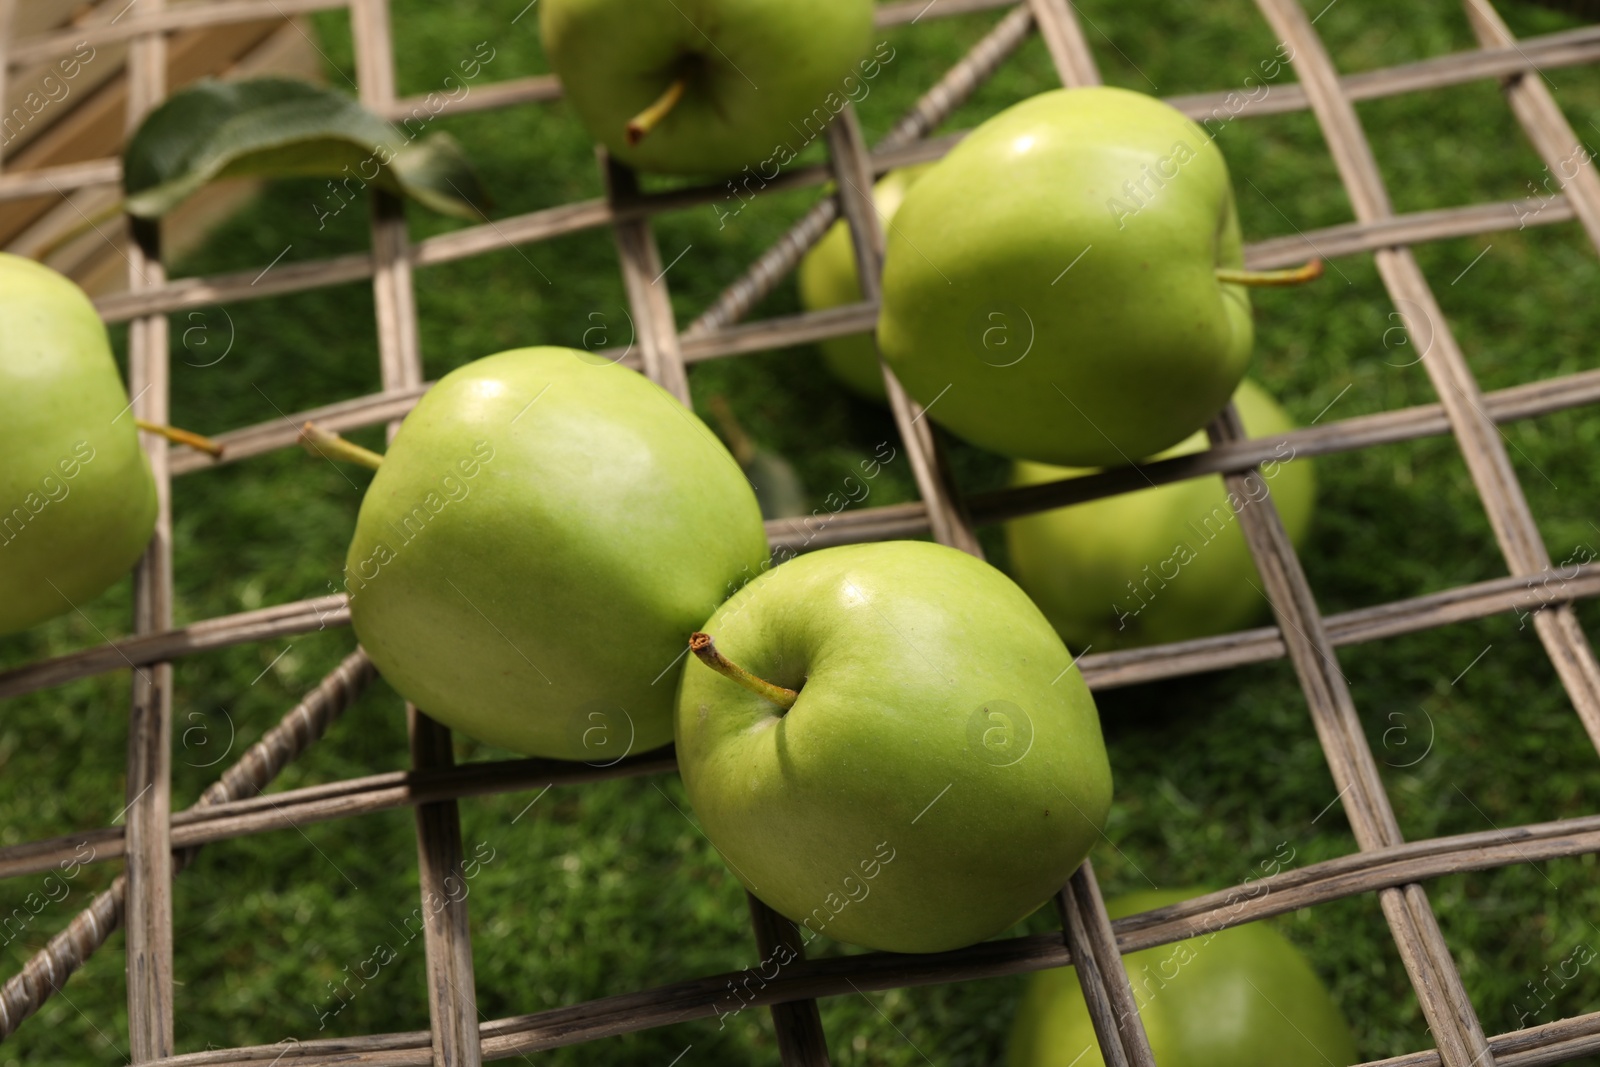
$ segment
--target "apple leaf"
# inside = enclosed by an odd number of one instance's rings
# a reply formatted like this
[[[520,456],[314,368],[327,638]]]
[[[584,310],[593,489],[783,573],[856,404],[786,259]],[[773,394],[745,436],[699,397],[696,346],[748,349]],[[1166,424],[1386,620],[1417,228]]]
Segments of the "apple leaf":
[[[124,155],[125,211],[143,218],[159,217],[209,182],[220,178],[305,176],[339,178],[347,191],[369,184],[415,200],[436,211],[458,217],[475,219],[488,204],[486,192],[455,140],[442,132],[413,140],[347,96],[294,79],[269,77],[224,83],[207,79],[173,95],[146,118],[129,142]]]

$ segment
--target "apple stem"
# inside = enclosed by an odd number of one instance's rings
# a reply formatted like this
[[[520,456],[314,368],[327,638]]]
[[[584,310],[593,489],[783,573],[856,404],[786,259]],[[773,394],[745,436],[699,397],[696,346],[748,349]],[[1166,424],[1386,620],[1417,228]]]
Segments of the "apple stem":
[[[205,452],[214,457],[221,457],[225,447],[211,438],[186,430],[135,418],[135,423],[138,429],[155,434],[175,443],[186,445],[196,450]]]
[[[703,632],[696,632],[689,638],[689,648],[705,665],[749,690],[787,710],[793,707],[799,696],[798,692],[767,681],[753,674],[729,660],[717,649],[711,636]]]
[[[303,425],[298,441],[307,452],[333,460],[341,460],[376,470],[382,465],[383,457],[379,454],[355,444],[335,433],[308,421]]]
[[[626,141],[631,146],[638,144],[680,101],[687,88],[686,81],[680,77],[672,82],[656,101],[651,104],[631,119],[626,125]]]
[[[1300,267],[1267,271],[1255,271],[1244,269],[1218,268],[1215,272],[1218,281],[1250,287],[1282,287],[1300,285],[1322,277],[1324,266],[1322,259],[1314,258]]]

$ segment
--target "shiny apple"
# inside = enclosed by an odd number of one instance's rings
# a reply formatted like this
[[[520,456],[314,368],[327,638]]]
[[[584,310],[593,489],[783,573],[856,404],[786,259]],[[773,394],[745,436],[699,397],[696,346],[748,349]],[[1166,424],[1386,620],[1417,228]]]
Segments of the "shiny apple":
[[[705,622],[710,641],[696,656],[719,656],[745,683],[696,660],[685,669],[675,722],[680,772],[702,829],[749,891],[815,935],[895,952],[933,952],[970,944],[1004,931],[1051,897],[1082,861],[1104,822],[1111,795],[1110,771],[1093,700],[1066,647],[1026,596],[998,570],[960,551],[925,542],[887,542],[821,550],[784,563],[744,587]]]
[[[1241,265],[1241,238],[1226,163],[1204,130],[1162,101],[1123,89],[1095,87],[1052,91],[1015,105],[979,126],[909,188],[888,233],[878,341],[897,377],[933,418],[976,445],[1016,458],[1067,466],[1109,466],[1160,452],[1200,429],[1223,407],[1245,372],[1253,341],[1250,306],[1244,287],[1220,280],[1216,271]]]
[[[757,502],[738,465],[708,428],[662,389],[635,372],[565,348],[511,350],[467,364],[440,379],[406,418],[365,494],[345,567],[353,627],[380,672],[401,694],[438,720],[473,737],[526,754],[602,763],[670,741],[673,701],[688,636],[736,587],[759,571],[768,553]]]

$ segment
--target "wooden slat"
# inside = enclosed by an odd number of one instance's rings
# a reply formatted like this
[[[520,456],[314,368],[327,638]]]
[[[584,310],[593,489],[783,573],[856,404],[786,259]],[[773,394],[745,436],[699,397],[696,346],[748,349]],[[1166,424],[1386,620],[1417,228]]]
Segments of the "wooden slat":
[[[346,0],[210,0],[206,3],[189,3],[168,7],[161,3],[146,0],[136,11],[125,10],[114,17],[36,36],[16,42],[9,56],[9,65],[14,66],[49,60],[70,52],[83,43],[98,47],[147,35],[154,41],[169,32],[271,19],[287,18],[297,14],[345,6]]]
[[[172,666],[162,661],[134,671],[128,732],[127,817],[126,965],[130,1052],[134,1064],[174,1054],[170,808]],[[158,513],[152,538],[134,573],[134,629],[139,634],[162,632],[172,626],[172,524],[167,441],[153,434],[140,433],[157,489]],[[167,319],[160,315],[134,320],[128,331],[129,388],[133,398],[129,414],[158,423],[168,423],[169,340]],[[129,50],[127,129],[131,133],[165,95],[166,45],[161,36],[136,38]],[[139,220],[133,226],[134,238],[127,251],[130,291],[160,286],[166,279],[160,259],[160,224]],[[149,0],[147,11],[159,12],[164,0]]]

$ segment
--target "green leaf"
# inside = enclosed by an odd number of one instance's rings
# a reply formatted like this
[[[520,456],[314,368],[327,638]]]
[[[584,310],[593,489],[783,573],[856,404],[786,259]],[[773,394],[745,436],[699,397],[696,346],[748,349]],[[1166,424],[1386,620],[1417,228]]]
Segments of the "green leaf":
[[[340,178],[348,190],[369,184],[415,200],[440,213],[471,219],[479,217],[490,201],[455,139],[441,132],[413,141],[385,120],[344,95],[292,79],[272,77],[230,82],[204,80],[174,95],[148,116],[130,141],[124,155],[125,210],[144,218],[160,217],[204,185],[219,178],[304,176]]]

